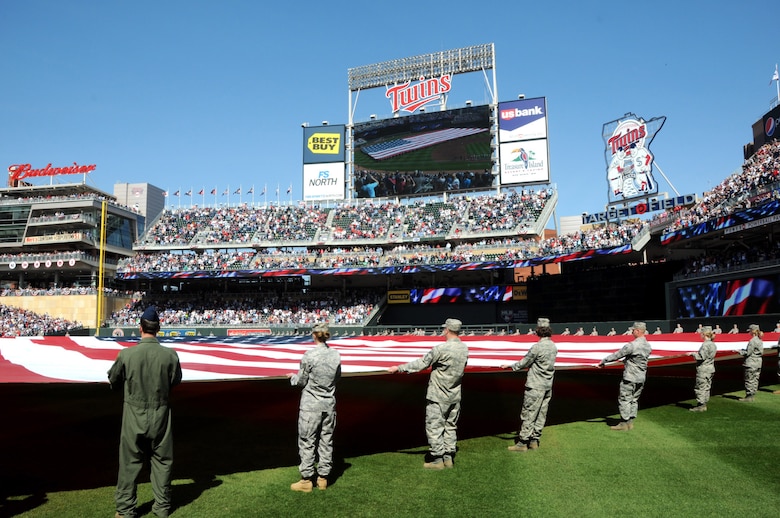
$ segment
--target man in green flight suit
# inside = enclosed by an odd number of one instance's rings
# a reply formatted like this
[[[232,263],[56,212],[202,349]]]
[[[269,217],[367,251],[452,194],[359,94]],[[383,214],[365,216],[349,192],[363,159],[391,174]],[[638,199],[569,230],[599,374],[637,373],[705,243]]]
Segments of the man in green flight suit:
[[[181,382],[182,373],[178,355],[173,349],[162,346],[156,337],[160,329],[160,321],[156,310],[153,306],[146,309],[140,320],[141,339],[136,346],[122,349],[108,372],[108,378],[112,389],[117,390],[123,389],[124,398],[119,450],[119,469],[117,486],[115,494],[116,510],[115,518],[132,518],[136,517],[137,491],[137,479],[146,458],[150,459],[152,488],[154,496],[153,513],[160,518],[169,516],[171,505],[171,472],[173,461],[173,444],[169,398],[171,388]]]

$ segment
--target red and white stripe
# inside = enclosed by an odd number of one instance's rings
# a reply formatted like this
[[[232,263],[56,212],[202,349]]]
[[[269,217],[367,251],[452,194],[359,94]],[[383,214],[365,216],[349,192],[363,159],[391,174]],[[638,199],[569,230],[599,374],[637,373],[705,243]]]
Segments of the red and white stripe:
[[[0,383],[31,383],[64,382],[89,383],[107,381],[107,372],[121,348],[136,344],[129,340],[100,339],[95,337],[23,337],[0,339]],[[176,350],[181,362],[185,381],[198,381],[280,377],[297,370],[303,353],[315,345],[309,337],[254,337],[239,340],[222,337],[161,339],[162,343]],[[358,375],[384,372],[389,366],[396,365],[421,357],[443,338],[435,336],[360,336],[330,340],[329,345],[340,352],[344,375]],[[469,347],[468,371],[485,371],[520,360],[536,341],[536,337],[527,335],[462,337]],[[594,367],[601,359],[622,347],[631,337],[553,336],[558,350],[556,369],[581,369]],[[702,338],[693,333],[648,336],[653,350],[651,365],[668,365],[692,363],[693,359],[686,353],[699,350]],[[716,340],[719,358],[731,357],[746,345],[750,336],[744,334],[720,335]],[[764,339],[767,344],[777,343],[778,333],[766,333]]]

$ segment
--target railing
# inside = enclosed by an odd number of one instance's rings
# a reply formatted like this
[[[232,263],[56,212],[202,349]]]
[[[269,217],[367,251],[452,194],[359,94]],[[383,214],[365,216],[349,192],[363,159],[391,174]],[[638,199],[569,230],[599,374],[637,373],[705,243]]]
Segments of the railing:
[[[677,281],[697,279],[716,276],[748,270],[765,269],[780,265],[780,259],[774,259],[757,262],[747,263],[735,266],[716,267],[710,270],[690,273],[680,272],[673,275],[673,280]]]

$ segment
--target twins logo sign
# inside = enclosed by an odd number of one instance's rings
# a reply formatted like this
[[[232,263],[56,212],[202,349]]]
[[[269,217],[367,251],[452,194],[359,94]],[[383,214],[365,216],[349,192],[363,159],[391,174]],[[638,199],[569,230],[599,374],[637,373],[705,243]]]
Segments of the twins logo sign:
[[[602,135],[604,139],[610,202],[620,202],[658,193],[658,186],[653,176],[653,156],[648,147],[665,122],[665,117],[658,117],[647,121],[630,113],[621,118],[604,125]]]

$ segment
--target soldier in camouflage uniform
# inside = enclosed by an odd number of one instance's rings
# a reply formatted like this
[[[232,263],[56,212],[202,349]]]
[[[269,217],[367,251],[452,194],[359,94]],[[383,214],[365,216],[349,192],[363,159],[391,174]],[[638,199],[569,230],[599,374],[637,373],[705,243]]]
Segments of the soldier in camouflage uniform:
[[[299,409],[298,432],[298,443],[300,462],[299,469],[301,480],[290,485],[293,491],[311,492],[313,487],[312,479],[315,473],[315,461],[317,460],[316,474],[318,474],[316,483],[319,490],[326,490],[328,483],[328,477],[332,469],[333,455],[333,436],[336,423],[336,411],[335,386],[341,375],[341,361],[339,352],[326,345],[330,335],[328,325],[323,322],[312,327],[312,333],[316,346],[303,354],[298,373],[287,374],[292,386],[303,387]]]
[[[115,499],[117,511],[114,518],[128,518],[136,516],[137,493],[137,479],[146,458],[150,459],[151,469],[151,483],[154,496],[153,513],[160,518],[169,516],[171,505],[171,472],[173,461],[173,442],[169,401],[170,389],[181,382],[182,373],[177,353],[173,349],[161,346],[156,337],[160,329],[159,317],[154,307],[148,307],[141,317],[140,324],[141,338],[137,345],[122,349],[108,372],[108,378],[112,389],[118,390],[123,389],[124,399],[119,449],[119,471]]]
[[[517,443],[507,448],[511,451],[519,451],[523,452],[539,448],[539,442],[546,419],[550,400],[551,400],[557,348],[551,338],[552,334],[549,319],[545,318],[539,318],[537,323],[536,334],[540,339],[536,344],[532,345],[525,357],[521,360],[513,364],[502,365],[501,368],[516,371],[528,368],[523,404],[521,412],[521,427],[519,431]]]
[[[763,333],[757,324],[750,324],[749,331],[752,336],[747,345],[746,349],[740,350],[739,353],[745,358],[743,363],[744,371],[744,376],[746,392],[745,397],[739,399],[739,401],[748,402],[754,401],[754,395],[758,391],[760,375],[762,366],[762,358],[764,345],[762,339]]]
[[[619,411],[621,418],[621,423],[611,426],[611,430],[624,431],[633,429],[633,421],[636,417],[638,412],[638,401],[643,389],[646,380],[647,366],[652,348],[645,337],[647,330],[645,322],[636,322],[629,329],[634,337],[633,341],[625,345],[619,350],[601,360],[597,367],[603,368],[606,363],[622,359],[624,364],[624,370],[619,392]]]
[[[696,377],[694,390],[697,402],[697,406],[690,408],[690,411],[697,412],[703,412],[707,410],[707,403],[710,398],[713,377],[715,370],[715,364],[714,360],[717,352],[717,347],[713,341],[715,334],[711,326],[703,326],[701,334],[704,340],[698,351],[689,353],[696,361]]]
[[[442,327],[446,342],[435,346],[422,358],[397,366],[392,366],[387,370],[392,373],[401,372],[414,373],[432,367],[426,397],[427,401],[426,412],[426,431],[430,448],[430,460],[422,466],[427,469],[441,469],[454,467],[453,460],[456,451],[457,431],[457,424],[461,408],[461,384],[468,357],[468,349],[459,336],[462,326],[461,320],[451,318],[446,320]]]

